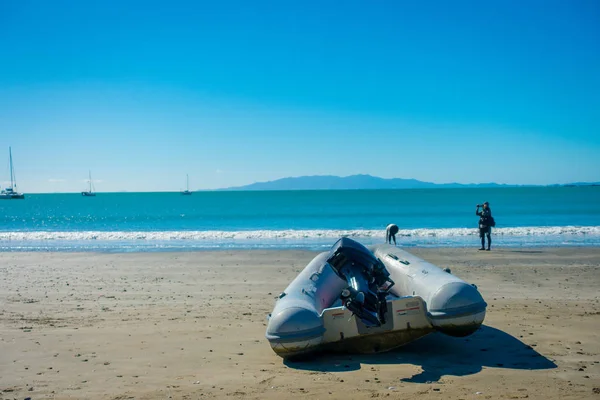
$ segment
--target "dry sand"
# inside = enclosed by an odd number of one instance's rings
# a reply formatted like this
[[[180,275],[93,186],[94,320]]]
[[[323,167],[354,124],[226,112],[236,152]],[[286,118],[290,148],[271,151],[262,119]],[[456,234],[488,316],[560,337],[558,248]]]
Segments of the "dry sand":
[[[264,337],[267,315],[272,309],[276,297],[315,254],[301,251],[250,251],[179,253],[98,254],[38,253],[0,253],[0,399],[50,398],[63,399],[171,399],[238,398],[282,399],[309,396],[313,399],[347,399],[380,397],[410,399],[537,399],[600,399],[600,248],[566,249],[498,250],[489,253],[468,249],[442,249],[412,250],[416,254],[441,266],[449,266],[455,274],[478,286],[489,306],[485,326],[471,337],[459,339],[433,334],[391,353],[375,355],[325,355],[312,362],[287,363],[273,353]]]

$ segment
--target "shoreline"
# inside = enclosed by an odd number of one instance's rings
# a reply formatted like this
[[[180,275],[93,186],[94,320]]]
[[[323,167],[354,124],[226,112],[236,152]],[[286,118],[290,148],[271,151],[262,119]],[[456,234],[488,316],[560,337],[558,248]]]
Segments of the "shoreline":
[[[580,248],[504,248],[482,253],[473,248],[411,248],[406,250],[441,267],[450,267],[453,273],[478,287],[489,306],[483,328],[468,338],[452,338],[435,333],[390,353],[367,355],[326,354],[308,362],[288,363],[274,354],[265,338],[266,316],[275,305],[275,298],[316,254],[305,250],[240,250],[148,253],[0,252],[0,397],[17,398],[156,399],[229,398],[262,399],[301,398],[364,399],[376,397],[440,399],[513,398],[546,399],[595,399],[600,375],[600,293],[600,248]]]
[[[133,251],[77,250],[70,251],[54,250],[28,250],[8,251],[0,250],[0,255],[15,254],[41,254],[90,255],[157,255],[161,254],[170,255],[209,254],[219,255],[225,253],[297,253],[316,254],[327,251],[332,247],[335,242],[323,249],[315,249],[307,247],[281,248],[276,247],[262,248],[229,248],[225,247],[215,248],[206,248],[172,249],[152,251]],[[489,251],[479,251],[480,243],[475,241],[472,245],[456,247],[448,246],[403,246],[399,244],[395,246],[412,254],[459,253],[473,251],[473,254],[489,254],[526,253],[530,252],[535,253],[559,253],[568,252],[577,253],[577,250],[590,251],[600,251],[600,245],[577,245],[573,244],[552,246],[498,246]]]
[[[224,247],[217,246],[207,247],[161,247],[153,245],[144,247],[134,246],[120,246],[83,248],[79,246],[51,247],[15,246],[11,243],[3,244],[0,240],[0,254],[47,254],[51,253],[66,254],[170,254],[174,255],[199,253],[203,254],[237,252],[297,252],[318,253],[328,251],[336,241],[318,246],[299,245],[290,247],[274,246]],[[600,249],[600,244],[575,244],[563,244],[551,246],[546,245],[532,246],[493,246],[490,253],[522,252],[531,251],[541,252],[561,249],[573,251],[591,249]],[[473,250],[479,253],[480,242],[475,242],[468,245],[454,246],[428,245],[415,245],[403,246],[399,244],[398,247],[415,254],[424,251],[451,251],[466,251]],[[361,242],[367,246],[374,244]]]
[[[369,230],[359,229],[351,230],[319,229],[289,230],[191,231],[187,230],[175,231],[32,231],[0,232],[0,252],[21,251],[52,251],[151,252],[201,251],[222,249],[233,250],[264,249],[286,250],[292,249],[325,250],[341,237],[350,237],[366,245],[384,242],[384,232],[380,230]],[[558,226],[536,227],[493,228],[493,244],[499,248],[516,247],[526,248],[531,247],[600,247],[600,226]],[[479,241],[477,228],[450,228],[424,229],[401,229],[396,237],[399,245],[408,248],[469,248]]]

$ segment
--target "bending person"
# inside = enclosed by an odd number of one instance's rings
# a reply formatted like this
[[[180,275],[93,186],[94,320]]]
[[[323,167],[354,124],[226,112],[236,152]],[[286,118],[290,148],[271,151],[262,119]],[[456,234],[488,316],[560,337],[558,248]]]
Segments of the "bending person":
[[[389,224],[386,229],[386,243],[392,244],[390,243],[393,239],[394,245],[398,244],[396,242],[396,234],[398,233],[399,229],[397,225],[393,224]]]

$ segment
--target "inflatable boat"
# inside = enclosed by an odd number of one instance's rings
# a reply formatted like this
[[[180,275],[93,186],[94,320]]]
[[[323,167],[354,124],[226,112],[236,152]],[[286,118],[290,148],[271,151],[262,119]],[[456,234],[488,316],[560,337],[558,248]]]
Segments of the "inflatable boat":
[[[342,238],[336,242],[330,251],[318,254],[279,296],[273,311],[269,314],[266,337],[275,353],[285,358],[304,355],[323,350],[363,353],[381,352],[393,349],[435,331],[454,336],[466,336],[476,331],[484,320],[487,305],[476,287],[451,274],[448,268],[444,270],[394,246],[388,245],[376,245],[369,248],[349,238]]]

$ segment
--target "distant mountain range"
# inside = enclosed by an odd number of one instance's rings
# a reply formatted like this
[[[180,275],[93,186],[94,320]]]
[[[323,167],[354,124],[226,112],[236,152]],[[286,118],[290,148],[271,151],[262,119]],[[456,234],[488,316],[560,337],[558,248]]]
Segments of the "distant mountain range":
[[[453,183],[449,183],[439,184],[411,179],[394,178],[388,179],[367,175],[355,175],[344,177],[324,175],[314,176],[291,177],[265,182],[259,182],[243,186],[226,188],[221,190],[253,191],[270,190],[338,190],[375,189],[419,189],[442,188],[483,188],[506,187],[529,187],[537,185],[512,185],[492,183],[467,184]],[[551,186],[585,186],[600,185],[600,182],[592,183],[583,183],[582,182],[565,185],[548,185]]]

